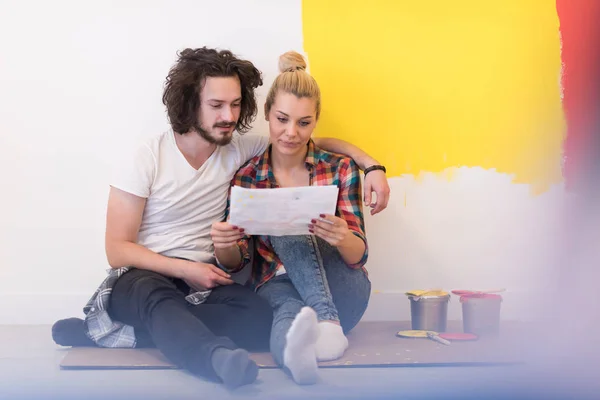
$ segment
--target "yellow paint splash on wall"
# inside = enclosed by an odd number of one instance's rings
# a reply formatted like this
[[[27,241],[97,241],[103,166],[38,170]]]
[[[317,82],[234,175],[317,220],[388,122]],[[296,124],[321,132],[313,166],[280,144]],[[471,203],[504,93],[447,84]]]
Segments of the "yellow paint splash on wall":
[[[323,94],[323,111],[317,134],[347,139],[372,154],[388,167],[389,176],[426,171],[437,172],[456,166],[477,166],[515,175],[515,182],[530,183],[537,193],[562,180],[561,166],[564,123],[559,91],[560,57],[559,23],[554,0],[400,0],[396,1],[320,0],[303,0],[304,49],[308,56],[310,72],[318,80]]]

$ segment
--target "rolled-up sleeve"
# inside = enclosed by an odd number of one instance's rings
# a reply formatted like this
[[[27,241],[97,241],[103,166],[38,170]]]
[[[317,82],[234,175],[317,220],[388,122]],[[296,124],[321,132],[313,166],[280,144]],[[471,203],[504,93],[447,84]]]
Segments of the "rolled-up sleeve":
[[[355,162],[351,159],[344,158],[340,167],[339,172],[340,192],[339,192],[337,208],[338,217],[343,218],[346,222],[350,231],[361,239],[365,244],[365,250],[363,255],[358,263],[347,265],[351,268],[356,269],[363,267],[366,263],[368,258],[368,243],[366,239],[363,210],[362,208],[363,204],[361,196],[362,188],[358,167]]]

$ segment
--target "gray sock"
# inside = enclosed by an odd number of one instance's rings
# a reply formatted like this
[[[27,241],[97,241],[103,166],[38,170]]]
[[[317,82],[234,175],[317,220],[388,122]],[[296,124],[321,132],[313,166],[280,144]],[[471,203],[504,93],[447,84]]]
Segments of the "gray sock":
[[[242,349],[231,350],[223,347],[219,347],[213,351],[211,358],[211,363],[217,376],[222,379],[224,384],[232,389],[243,385],[252,383],[256,380],[258,373],[258,367],[255,362],[249,358],[249,353]]]

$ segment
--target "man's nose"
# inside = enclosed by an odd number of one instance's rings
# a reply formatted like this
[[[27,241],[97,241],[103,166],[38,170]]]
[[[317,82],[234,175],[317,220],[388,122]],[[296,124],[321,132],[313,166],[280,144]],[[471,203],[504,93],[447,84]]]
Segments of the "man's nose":
[[[229,106],[224,106],[222,110],[221,117],[224,121],[228,121],[229,122],[233,121],[233,111],[231,107]]]

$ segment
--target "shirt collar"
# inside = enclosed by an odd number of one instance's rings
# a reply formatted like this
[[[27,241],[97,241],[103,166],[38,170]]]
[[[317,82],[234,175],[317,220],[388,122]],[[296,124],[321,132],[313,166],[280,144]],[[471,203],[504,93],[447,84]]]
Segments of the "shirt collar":
[[[257,164],[257,168],[256,181],[262,181],[269,178],[270,175],[274,182],[274,176],[272,172],[270,156],[271,150],[272,145],[270,143],[268,147],[259,160]],[[313,140],[311,139],[308,143],[308,149],[307,154],[305,160],[305,165],[309,170],[316,166],[317,160],[316,156],[315,147]]]

